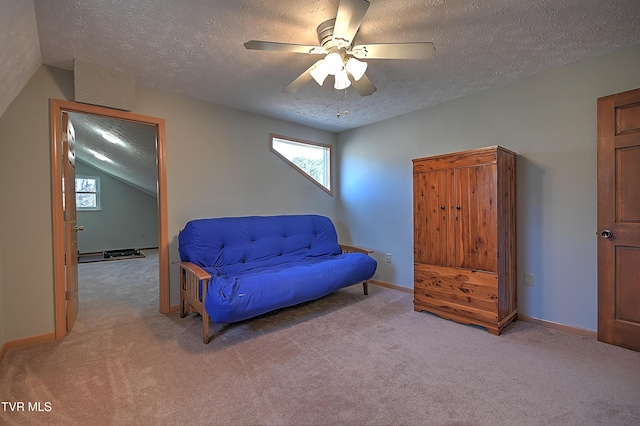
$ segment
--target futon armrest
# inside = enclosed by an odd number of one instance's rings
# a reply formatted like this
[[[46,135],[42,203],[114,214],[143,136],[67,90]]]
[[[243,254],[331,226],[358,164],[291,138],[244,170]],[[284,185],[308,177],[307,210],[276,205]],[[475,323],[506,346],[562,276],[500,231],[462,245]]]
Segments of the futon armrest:
[[[203,317],[203,340],[206,345],[209,341],[209,317],[204,306],[204,303],[207,296],[207,291],[208,283],[212,276],[197,265],[190,262],[173,262],[179,265],[180,269],[180,317],[184,318],[188,313],[197,312]]]
[[[350,245],[340,244],[340,247],[342,251],[342,253],[354,253],[352,252],[361,253],[368,254],[368,255],[374,252],[373,250],[368,249],[360,247]]]
[[[355,246],[343,244],[339,244],[341,249],[342,253],[363,253],[369,255],[374,252],[373,250]],[[362,282],[363,286],[364,294],[368,296],[368,280],[366,280]]]
[[[207,280],[211,278],[211,275],[196,264],[189,262],[176,262],[181,268],[189,272],[195,276],[199,280]]]

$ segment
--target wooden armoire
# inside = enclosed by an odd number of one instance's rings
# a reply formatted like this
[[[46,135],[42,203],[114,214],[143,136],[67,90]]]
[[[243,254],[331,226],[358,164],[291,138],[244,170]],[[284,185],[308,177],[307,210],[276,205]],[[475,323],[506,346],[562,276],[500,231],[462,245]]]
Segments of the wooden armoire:
[[[462,323],[484,327],[493,334],[499,335],[502,329],[517,316],[516,283],[516,182],[515,178],[516,154],[499,146],[478,149],[417,159],[413,160],[414,232],[414,310],[419,311],[425,310],[442,317]]]

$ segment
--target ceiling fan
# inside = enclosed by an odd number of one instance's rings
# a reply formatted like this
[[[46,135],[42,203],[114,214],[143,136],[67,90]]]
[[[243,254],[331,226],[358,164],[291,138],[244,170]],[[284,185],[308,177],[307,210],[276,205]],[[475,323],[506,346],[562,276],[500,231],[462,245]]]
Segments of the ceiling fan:
[[[353,45],[356,35],[370,4],[368,0],[341,0],[339,4],[336,18],[323,22],[318,26],[317,31],[319,46],[304,45],[254,40],[249,41],[244,44],[245,48],[253,50],[278,51],[296,53],[324,55],[324,59],[320,59],[282,90],[285,93],[295,93],[301,86],[314,79],[321,87],[328,75],[333,75],[335,79],[334,88],[338,90],[347,89],[351,84],[361,96],[368,96],[374,93],[377,89],[365,74],[368,64],[359,59],[428,59],[436,52],[432,42],[384,43]]]

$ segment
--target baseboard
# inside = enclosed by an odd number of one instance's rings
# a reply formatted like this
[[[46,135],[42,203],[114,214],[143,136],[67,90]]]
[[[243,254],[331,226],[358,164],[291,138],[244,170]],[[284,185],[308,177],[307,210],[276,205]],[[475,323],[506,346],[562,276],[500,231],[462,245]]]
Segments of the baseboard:
[[[169,311],[171,313],[180,311],[180,305],[172,305],[174,306],[170,306]]]
[[[585,337],[597,339],[597,331],[594,331],[580,328],[557,323],[517,313],[517,319],[522,321],[544,326],[550,328]],[[383,287],[395,290],[413,294],[413,288],[408,288],[377,280],[369,280],[369,283]]]
[[[0,362],[1,362],[7,350],[28,346],[44,342],[55,340],[55,333],[50,333],[19,339],[8,341],[4,343],[0,349]]]
[[[368,280],[369,283],[372,284],[383,287],[403,292],[413,294],[414,292],[413,288],[409,288],[377,280]]]
[[[597,339],[597,331],[594,331],[562,324],[525,315],[518,313],[517,318],[519,320],[539,325],[573,334],[579,335],[585,337]]]

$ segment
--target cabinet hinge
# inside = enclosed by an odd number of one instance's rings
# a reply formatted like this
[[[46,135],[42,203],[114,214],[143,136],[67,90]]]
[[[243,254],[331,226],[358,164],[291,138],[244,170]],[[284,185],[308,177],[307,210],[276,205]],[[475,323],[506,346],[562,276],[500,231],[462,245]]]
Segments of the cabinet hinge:
[[[72,294],[71,296],[71,292],[67,290],[66,292],[65,290],[65,300],[71,300]]]
[[[499,250],[497,253],[497,257],[500,258],[500,253]]]

